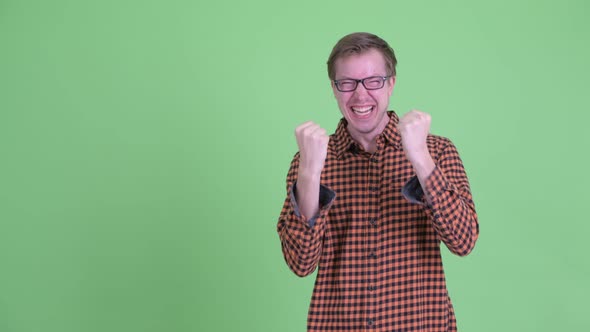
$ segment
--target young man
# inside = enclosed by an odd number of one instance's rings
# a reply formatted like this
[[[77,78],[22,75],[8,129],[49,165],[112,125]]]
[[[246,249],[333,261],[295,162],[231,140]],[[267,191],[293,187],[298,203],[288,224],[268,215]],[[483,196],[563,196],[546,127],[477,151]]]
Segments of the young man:
[[[467,178],[456,148],[449,139],[429,134],[431,117],[427,114],[413,109],[400,119],[395,113],[386,111],[396,80],[396,58],[390,46],[379,37],[366,33],[353,33],[342,38],[334,47],[328,61],[328,71],[334,94],[343,117],[333,135],[327,136],[325,130],[311,121],[296,127],[295,134],[299,149],[292,162],[287,178],[287,196],[277,225],[285,259],[291,270],[299,276],[309,275],[318,267],[317,277],[308,314],[308,331],[457,331],[453,308],[447,292],[440,251],[441,240],[455,254],[463,256],[471,252],[478,237],[478,221]]]

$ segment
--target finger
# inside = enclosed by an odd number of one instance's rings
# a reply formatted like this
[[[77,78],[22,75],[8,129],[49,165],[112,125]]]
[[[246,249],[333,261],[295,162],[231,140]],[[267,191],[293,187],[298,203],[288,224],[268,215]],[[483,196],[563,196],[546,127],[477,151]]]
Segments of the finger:
[[[315,125],[316,124],[311,121],[308,121],[298,126],[295,130],[295,134],[298,135],[302,134],[306,129]]]
[[[314,123],[302,129],[301,134],[306,137],[313,135],[315,131],[317,131],[320,127],[316,124]]]
[[[314,132],[313,130],[312,135],[317,136],[328,136],[325,134],[327,134],[325,129],[318,126],[317,128],[314,128]]]
[[[312,121],[307,121],[303,123],[302,123],[296,127],[296,130],[299,130],[307,127],[314,124],[314,122]]]

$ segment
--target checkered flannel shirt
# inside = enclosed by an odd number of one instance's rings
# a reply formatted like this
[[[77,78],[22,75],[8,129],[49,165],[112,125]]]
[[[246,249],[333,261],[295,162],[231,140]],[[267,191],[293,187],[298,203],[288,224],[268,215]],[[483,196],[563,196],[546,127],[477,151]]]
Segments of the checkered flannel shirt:
[[[287,195],[279,219],[277,227],[285,260],[291,270],[298,276],[307,276],[319,267],[309,309],[307,328],[312,331],[457,331],[453,307],[447,291],[439,244],[443,241],[450,251],[460,256],[466,255],[472,251],[479,234],[478,221],[467,177],[456,148],[448,138],[428,134],[427,144],[436,166],[423,189],[418,181],[412,166],[405,156],[397,128],[398,116],[390,110],[388,125],[377,139],[377,151],[371,154],[363,150],[348,134],[346,120],[342,119],[330,139],[326,161],[321,177],[320,194],[320,212],[310,219],[300,214],[295,197],[299,160],[299,153],[294,156],[287,177]]]

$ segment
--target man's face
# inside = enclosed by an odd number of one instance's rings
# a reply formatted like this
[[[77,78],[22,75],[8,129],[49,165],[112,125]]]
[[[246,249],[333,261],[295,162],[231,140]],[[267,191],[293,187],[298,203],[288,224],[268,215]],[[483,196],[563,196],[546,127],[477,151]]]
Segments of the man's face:
[[[385,82],[383,88],[375,90],[367,90],[362,83],[358,83],[356,90],[349,92],[340,92],[332,81],[332,88],[341,112],[348,123],[348,129],[353,137],[364,137],[371,139],[380,134],[387,125],[389,118],[386,113],[395,82],[395,77],[390,77]],[[350,79],[362,79],[374,76],[387,76],[385,61],[381,53],[374,49],[372,49],[363,53],[344,57],[337,59],[335,63],[335,80]]]

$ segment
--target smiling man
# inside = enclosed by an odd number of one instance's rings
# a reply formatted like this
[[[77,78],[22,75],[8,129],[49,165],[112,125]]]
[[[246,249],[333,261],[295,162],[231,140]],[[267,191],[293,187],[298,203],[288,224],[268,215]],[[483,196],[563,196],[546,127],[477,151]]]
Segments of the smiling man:
[[[471,252],[479,235],[478,221],[467,177],[456,148],[449,139],[429,134],[431,116],[414,109],[399,119],[395,112],[387,110],[396,81],[396,58],[390,46],[378,36],[366,33],[353,33],[342,38],[334,47],[328,61],[328,74],[342,117],[335,133],[330,136],[316,123],[309,121],[297,127],[295,133],[299,151],[293,159],[287,177],[287,195],[278,222],[278,230],[285,259],[291,270],[299,276],[306,276],[319,268],[308,314],[308,331],[457,331],[453,307],[447,291],[440,250],[441,240],[455,255],[464,256]]]

